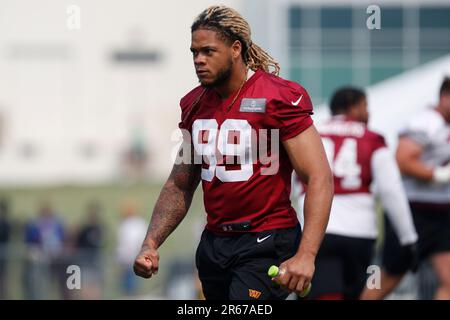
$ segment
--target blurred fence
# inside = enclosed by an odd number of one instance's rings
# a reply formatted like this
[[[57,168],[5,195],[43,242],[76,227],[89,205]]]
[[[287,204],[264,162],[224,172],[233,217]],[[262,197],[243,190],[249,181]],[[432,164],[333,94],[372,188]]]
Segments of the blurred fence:
[[[0,300],[9,299],[23,299],[36,300],[49,299],[53,300],[92,299],[199,299],[199,284],[193,264],[187,257],[180,257],[165,261],[168,266],[167,270],[160,270],[159,275],[150,281],[137,277],[134,273],[131,265],[120,265],[117,260],[114,249],[105,249],[99,252],[93,252],[89,250],[78,250],[74,251],[67,249],[63,255],[56,257],[51,257],[44,254],[39,249],[23,245],[0,246]]]
[[[196,276],[196,270],[191,261],[186,257],[177,257],[167,262],[168,270],[161,270],[160,275],[149,281],[135,276],[130,266],[121,266],[116,260],[114,250],[106,249],[99,252],[93,252],[89,250],[74,250],[67,249],[64,254],[58,257],[49,257],[36,248],[16,244],[7,246],[0,246],[0,299],[30,299],[34,300],[49,299],[195,299],[201,298],[200,285]],[[408,273],[394,292],[386,298],[390,300],[428,300],[433,298],[438,282],[435,274],[429,262],[424,262],[416,274]],[[151,288],[144,285],[152,283]]]
[[[104,265],[116,266],[116,263],[106,263],[104,254],[94,258],[91,252],[82,250],[75,252],[66,251],[60,256],[49,256],[36,247],[14,244],[2,247],[0,259],[0,281],[2,289],[2,299],[54,299],[103,298],[105,294],[105,277],[111,272],[116,272],[120,270],[111,270],[104,268]],[[75,273],[69,266],[75,266]],[[119,292],[119,288],[113,291]],[[69,281],[71,285],[67,286]]]
[[[132,274],[131,265],[128,269],[117,263],[114,252],[106,249],[99,253],[88,250],[79,250],[75,252],[68,250],[60,256],[48,256],[37,248],[20,245],[2,246],[0,253],[0,299],[31,299],[35,300],[46,299],[112,299],[142,294],[142,284],[140,279]]]

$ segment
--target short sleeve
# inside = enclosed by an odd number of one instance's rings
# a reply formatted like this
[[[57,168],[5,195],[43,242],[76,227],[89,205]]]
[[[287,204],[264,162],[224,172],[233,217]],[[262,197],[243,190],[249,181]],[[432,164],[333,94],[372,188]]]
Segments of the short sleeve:
[[[189,99],[186,98],[188,97],[183,97],[180,101],[179,105],[181,109],[181,114],[180,121],[178,124],[178,126],[180,129],[189,130],[189,127],[187,123],[187,118],[189,106]]]
[[[181,129],[187,130],[188,128],[186,122],[185,123],[186,118],[184,114],[183,115],[183,110],[182,101],[180,101],[181,113],[180,122],[179,120],[178,127]]]
[[[300,86],[296,85],[280,91],[280,97],[271,101],[273,102],[269,111],[269,117],[272,122],[274,127],[280,130],[280,137],[282,141],[287,140],[296,136],[305,130],[313,124],[311,116],[313,113],[313,109],[311,100],[306,90]]]
[[[204,89],[203,88],[199,86],[194,89],[183,97],[180,101],[179,105],[181,109],[181,118],[179,124],[178,122],[178,126],[181,130],[182,129],[190,131],[190,126],[189,121],[192,110],[193,105],[195,105],[204,93]]]
[[[443,124],[443,119],[438,115],[436,111],[432,110],[428,110],[410,120],[406,126],[400,133],[400,137],[407,137],[411,139],[420,145],[425,146],[433,143],[435,133],[439,131]]]
[[[382,148],[387,148],[387,145],[385,139],[382,135],[375,133],[374,132],[373,143],[373,151],[375,151]]]
[[[411,139],[417,143],[423,146],[427,145],[429,142],[429,136],[426,130],[422,129],[424,128],[408,126],[407,128],[403,129],[400,133],[400,137],[407,137]]]

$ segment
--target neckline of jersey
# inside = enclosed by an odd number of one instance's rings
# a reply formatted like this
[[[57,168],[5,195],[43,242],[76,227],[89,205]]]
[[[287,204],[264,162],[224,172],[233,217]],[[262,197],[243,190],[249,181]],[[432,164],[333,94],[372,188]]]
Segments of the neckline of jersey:
[[[251,86],[265,71],[258,69],[249,77],[243,85],[239,93],[235,96],[237,92],[231,95],[227,98],[224,100],[220,100],[220,98],[218,98],[220,102],[219,106],[220,106],[221,109],[224,109],[230,105],[233,99],[235,99],[234,103],[229,108],[229,110],[224,110],[227,112],[231,111],[235,106],[238,102],[240,98],[245,93],[249,86]],[[216,92],[216,96],[218,97],[218,95]]]

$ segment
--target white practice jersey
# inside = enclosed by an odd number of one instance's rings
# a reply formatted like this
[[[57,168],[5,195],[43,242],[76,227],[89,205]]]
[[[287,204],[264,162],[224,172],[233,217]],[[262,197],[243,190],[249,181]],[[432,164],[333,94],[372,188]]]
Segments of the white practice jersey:
[[[439,112],[433,109],[427,109],[410,120],[405,129],[401,131],[400,136],[406,136],[423,146],[423,152],[421,159],[425,164],[431,167],[442,166],[450,163],[450,125]],[[404,175],[403,180],[408,199],[412,202],[416,202],[438,204],[450,204],[450,183],[444,184],[439,184],[432,182],[428,182],[410,177]]]

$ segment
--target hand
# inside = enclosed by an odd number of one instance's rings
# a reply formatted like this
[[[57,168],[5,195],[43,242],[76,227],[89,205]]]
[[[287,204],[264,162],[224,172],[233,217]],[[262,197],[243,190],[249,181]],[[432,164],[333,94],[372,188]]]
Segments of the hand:
[[[406,245],[402,247],[405,253],[405,258],[409,263],[409,268],[414,274],[417,270],[419,265],[419,255],[418,250],[417,243],[413,243],[413,244]]]
[[[140,252],[137,256],[135,260],[133,268],[136,275],[145,278],[151,278],[152,274],[157,274],[159,266],[159,255],[156,249],[152,247],[147,245],[143,245]]]
[[[310,255],[299,254],[299,253],[282,263],[279,267],[281,273],[276,277],[272,280],[279,284],[285,289],[291,292],[295,292],[299,295],[308,288],[315,270],[314,261],[316,256]]]
[[[450,164],[449,164],[445,166],[436,167],[433,172],[433,181],[440,184],[445,184],[450,182]]]

